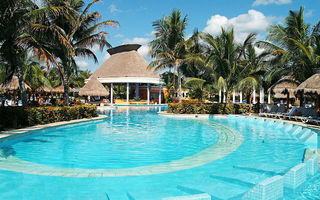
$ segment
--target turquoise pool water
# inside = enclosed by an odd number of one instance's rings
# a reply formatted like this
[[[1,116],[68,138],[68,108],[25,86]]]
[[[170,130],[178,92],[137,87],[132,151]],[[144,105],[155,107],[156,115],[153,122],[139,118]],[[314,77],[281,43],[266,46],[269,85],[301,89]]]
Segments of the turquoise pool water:
[[[143,107],[137,108],[120,107],[116,110],[110,111],[106,120],[65,126],[39,131],[31,135],[0,143],[0,199],[84,199],[137,200],[144,199],[148,200],[159,199],[172,196],[180,196],[207,192],[215,199],[238,199],[257,183],[276,174],[282,174],[302,161],[305,146],[290,136],[289,132],[298,127],[287,128],[283,126],[276,127],[250,120],[241,120],[233,118],[221,118],[199,119],[173,118],[156,114],[165,107]],[[286,191],[286,199],[315,199],[320,198],[320,179],[319,174],[297,191]]]

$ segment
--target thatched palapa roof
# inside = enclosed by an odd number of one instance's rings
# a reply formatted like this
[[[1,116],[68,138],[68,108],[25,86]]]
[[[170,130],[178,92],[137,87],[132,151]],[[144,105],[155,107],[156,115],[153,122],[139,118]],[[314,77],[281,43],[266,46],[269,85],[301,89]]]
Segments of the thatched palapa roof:
[[[287,98],[287,97],[286,93],[289,92],[289,98],[295,98],[295,94],[294,93],[296,88],[298,87],[299,83],[293,76],[289,75],[287,76],[285,76],[278,81],[268,89],[268,92],[272,91],[275,93],[274,98],[282,99]]]
[[[48,88],[50,87],[44,86],[42,86],[38,88],[37,87],[36,92],[41,92],[48,93],[52,92],[53,89]]]
[[[57,87],[52,90],[52,92],[57,93],[64,93],[64,87],[65,86],[61,85]],[[73,89],[71,88],[69,88],[69,92],[73,92]]]
[[[0,86],[0,90],[7,91],[14,91],[19,90],[20,86],[19,85],[19,81],[17,76],[13,76],[11,80],[7,83],[2,83]],[[26,89],[26,90],[30,90],[31,88],[25,83],[24,85]]]
[[[99,78],[122,77],[130,77],[153,78],[161,78],[158,74],[151,70],[147,70],[148,62],[136,51],[142,46],[137,44],[130,44],[126,45],[122,45],[114,48],[109,49],[108,51],[111,56],[93,73],[91,77]]]
[[[318,74],[315,74],[302,83],[296,88],[296,92],[311,93],[318,93],[316,94],[320,95],[320,73],[316,73]]]
[[[94,77],[90,79],[84,87],[80,90],[79,95],[82,96],[105,96],[109,95],[108,91],[106,89],[97,79],[97,78]]]

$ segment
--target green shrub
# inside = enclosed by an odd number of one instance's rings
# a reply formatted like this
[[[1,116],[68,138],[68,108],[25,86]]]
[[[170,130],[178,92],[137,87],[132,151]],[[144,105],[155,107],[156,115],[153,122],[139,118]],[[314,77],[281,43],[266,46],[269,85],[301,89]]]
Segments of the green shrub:
[[[168,111],[169,113],[182,114],[237,114],[248,113],[249,111],[249,104],[231,104],[211,103],[170,103],[168,106]]]
[[[54,106],[46,107],[34,107],[30,108],[14,107],[0,107],[0,129],[7,128],[18,128],[40,124],[44,124],[62,121],[66,121],[78,119],[96,117],[97,115],[97,107],[92,105],[79,105],[75,106],[55,107]]]

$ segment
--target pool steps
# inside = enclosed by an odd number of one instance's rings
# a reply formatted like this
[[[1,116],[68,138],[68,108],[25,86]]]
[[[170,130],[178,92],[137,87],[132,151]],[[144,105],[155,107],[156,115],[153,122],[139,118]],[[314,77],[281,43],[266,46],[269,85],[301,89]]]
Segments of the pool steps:
[[[164,198],[161,200],[210,200],[212,199],[210,195],[205,193],[201,194],[199,194],[186,196],[182,196],[172,197]]]
[[[305,162],[299,164],[292,168],[283,176],[277,175],[267,179],[261,182],[248,191],[249,192],[244,195],[242,199],[249,200],[275,200],[283,198],[283,192],[285,187],[292,190],[296,189],[307,181],[308,175],[311,176],[315,175],[319,169],[319,154],[315,153]]]
[[[278,129],[285,129],[289,136],[295,138],[299,142],[304,144],[309,148],[317,148],[318,144],[318,137],[317,133],[316,133],[310,129],[288,123],[277,121],[271,119],[267,119],[256,117],[247,116],[235,115],[228,115],[228,118],[240,120],[243,119],[247,120],[251,122],[264,123],[269,126],[273,126]]]
[[[275,175],[257,184],[244,195],[243,195],[241,199],[250,200],[273,200],[282,199],[284,192],[285,188],[290,190],[294,190],[298,188],[305,183],[308,177],[312,177],[318,172],[319,168],[319,155],[315,152],[303,163],[301,163],[291,168],[280,173],[269,171],[260,170],[255,168],[238,166],[234,166],[234,168],[246,170],[254,172],[269,173],[269,175]],[[229,115],[230,118],[245,119],[251,122],[261,123],[265,123],[278,129],[283,128],[288,134],[288,136],[295,138],[297,141],[302,143],[312,150],[316,149],[318,144],[317,133],[313,132],[312,130],[291,124],[267,119],[241,116]],[[222,178],[220,178],[226,180],[228,179]]]

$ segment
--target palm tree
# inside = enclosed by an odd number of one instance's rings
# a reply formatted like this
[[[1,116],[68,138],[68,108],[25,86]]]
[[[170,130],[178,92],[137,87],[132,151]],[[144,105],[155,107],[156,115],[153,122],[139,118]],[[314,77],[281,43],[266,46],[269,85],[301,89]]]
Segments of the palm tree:
[[[98,23],[99,19],[101,16],[98,11],[89,12],[90,8],[99,1],[94,0],[87,5],[81,0],[69,0],[65,1],[61,0],[46,0],[45,3],[48,7],[53,7],[66,6],[68,11],[61,13],[48,15],[49,17],[49,24],[41,25],[42,29],[50,29],[50,27],[58,27],[60,33],[63,37],[63,41],[57,40],[46,45],[51,46],[50,50],[56,58],[60,58],[61,65],[57,64],[64,88],[64,103],[68,105],[69,99],[68,93],[69,89],[69,79],[73,74],[77,72],[77,66],[75,60],[76,57],[80,57],[93,58],[95,62],[98,62],[97,57],[91,49],[94,45],[99,45],[101,52],[105,46],[110,47],[111,45],[107,42],[106,37],[108,33],[98,30],[103,26],[118,26],[118,22],[111,20],[102,21]],[[51,37],[48,34],[46,38]]]
[[[191,88],[191,92],[190,90],[189,95],[191,98],[195,98],[199,100],[199,102],[201,102],[204,94],[204,84],[206,81],[202,79],[196,78],[190,78],[186,80],[185,85],[190,88]]]
[[[177,71],[178,77],[178,85],[179,89],[178,94],[179,102],[181,102],[182,82],[182,78],[181,67],[185,60],[186,50],[185,31],[187,23],[187,16],[183,17],[181,16],[181,12],[178,10],[173,10],[170,16],[166,16],[159,20],[153,22],[153,26],[155,29],[155,39],[150,42],[151,50],[151,56],[156,59],[150,63],[148,67],[150,69],[154,69],[155,71],[159,71],[164,69],[173,68]]]
[[[314,40],[314,42],[306,45],[292,38],[289,39],[299,48],[302,53],[300,61],[300,64],[303,66],[309,66],[314,69],[319,68],[320,68],[320,34],[318,34],[313,36]],[[317,26],[319,26],[320,24],[319,22]]]
[[[313,74],[313,67],[315,66],[305,60],[310,58],[306,57],[306,52],[302,46],[309,47],[313,45],[316,40],[316,36],[319,32],[319,22],[311,31],[310,24],[305,23],[303,15],[304,10],[302,6],[298,12],[290,10],[288,15],[285,20],[284,26],[280,25],[272,25],[269,30],[267,38],[268,41],[260,41],[258,44],[259,46],[270,50],[272,56],[270,60],[273,64],[278,66],[271,74],[277,78],[283,74],[287,75],[292,73],[294,77],[301,82],[305,80]],[[281,73],[280,75],[277,73]]]
[[[39,8],[32,0],[1,0],[0,13],[0,59],[6,68],[6,80],[10,79],[15,72],[18,75],[19,79],[20,92],[23,106],[27,106],[27,97],[24,85],[22,66],[24,61],[24,57],[27,53],[31,52],[39,57],[39,59],[44,60],[49,64],[49,62],[55,62],[55,59],[49,51],[43,47],[42,43],[38,41],[36,37],[32,37],[30,34],[37,23],[38,23],[44,19],[37,16],[45,16],[44,13],[56,13],[63,12],[64,6],[56,7],[49,7]],[[51,39],[62,36],[58,34],[51,35]],[[51,27],[51,30],[57,32],[56,27]]]
[[[206,45],[206,49],[207,62],[212,68],[214,74],[216,87],[220,90],[224,88],[227,95],[227,99],[229,99],[229,93],[231,90],[248,83],[255,86],[257,85],[257,79],[252,75],[255,71],[258,65],[253,63],[249,64],[249,60],[245,60],[250,56],[255,53],[254,49],[252,44],[255,39],[256,34],[252,33],[248,35],[246,39],[242,45],[237,44],[234,39],[234,32],[233,28],[228,31],[223,28],[221,30],[221,34],[216,37],[212,36],[211,34],[205,33],[201,36],[204,41]],[[255,61],[252,58],[251,61]]]
[[[85,70],[83,71],[79,71],[79,73],[75,74],[73,74],[70,78],[70,86],[73,88],[82,88],[85,84],[85,80],[89,78],[91,74],[89,70]]]
[[[22,65],[23,77],[24,82],[26,82],[30,87],[33,93],[34,92],[38,89],[38,88],[47,84],[47,80],[45,75],[44,68],[40,66],[40,64],[35,56],[31,57],[30,57],[27,55],[25,55],[25,57],[24,61]]]

